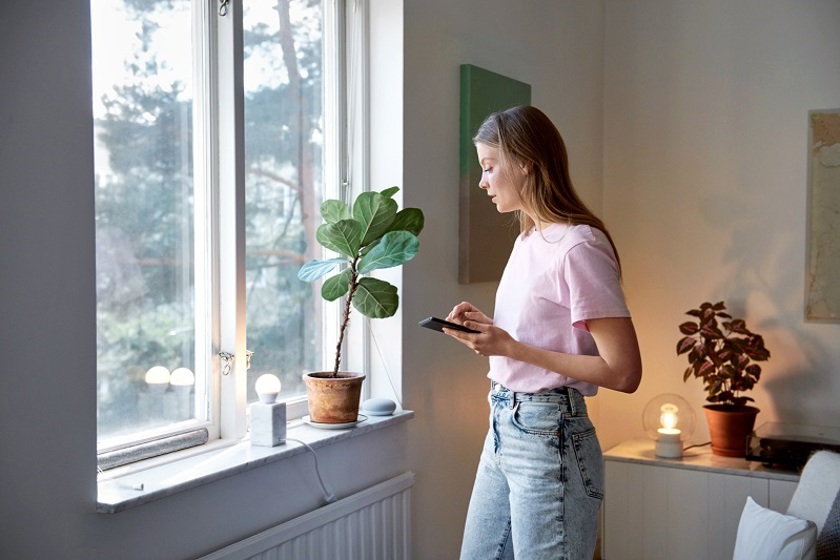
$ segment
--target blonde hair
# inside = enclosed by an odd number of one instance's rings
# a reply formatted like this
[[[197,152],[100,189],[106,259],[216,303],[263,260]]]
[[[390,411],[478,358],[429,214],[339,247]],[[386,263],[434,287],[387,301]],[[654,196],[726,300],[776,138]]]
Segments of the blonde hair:
[[[620,269],[620,262],[617,249],[603,222],[580,199],[571,181],[565,144],[558,130],[542,111],[532,106],[519,106],[491,114],[478,129],[473,141],[498,150],[501,166],[509,173],[513,165],[524,165],[529,169],[520,193],[526,212],[519,211],[520,232],[525,234],[537,225],[529,215],[533,215],[540,224],[563,223],[571,225],[588,225],[603,232],[611,245]]]

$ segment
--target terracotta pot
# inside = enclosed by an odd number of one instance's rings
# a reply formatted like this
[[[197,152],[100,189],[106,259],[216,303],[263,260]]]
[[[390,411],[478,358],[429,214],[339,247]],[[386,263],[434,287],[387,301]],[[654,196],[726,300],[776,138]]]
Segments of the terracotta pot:
[[[750,406],[735,407],[731,405],[717,405],[712,404],[703,406],[710,432],[712,453],[716,455],[728,457],[746,457],[747,438],[752,433],[757,415],[760,411],[758,408]]]
[[[358,416],[362,385],[365,378],[365,374],[339,372],[337,377],[332,377],[332,372],[311,372],[302,376],[307,389],[310,421],[321,423],[343,423],[354,422],[358,420]]]

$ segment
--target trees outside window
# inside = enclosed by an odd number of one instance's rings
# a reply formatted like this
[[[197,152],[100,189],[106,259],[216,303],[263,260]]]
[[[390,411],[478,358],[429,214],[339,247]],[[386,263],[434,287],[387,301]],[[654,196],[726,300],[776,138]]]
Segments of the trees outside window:
[[[213,424],[214,400],[221,398],[214,377],[224,374],[213,338],[218,329],[213,298],[236,297],[217,284],[219,267],[230,266],[215,254],[221,221],[244,219],[245,245],[244,261],[245,323],[248,350],[253,352],[248,375],[246,401],[254,401],[253,379],[268,371],[282,378],[286,398],[303,394],[302,372],[321,369],[323,316],[318,288],[296,279],[301,263],[320,256],[314,237],[320,201],[337,193],[325,178],[338,175],[338,152],[326,146],[340,126],[327,108],[343,103],[340,93],[327,93],[324,84],[327,73],[341,74],[324,44],[340,47],[338,30],[326,24],[337,4],[330,0],[249,0],[221,7],[214,0],[92,0],[94,141],[96,178],[98,426],[100,447],[124,441],[133,442]],[[244,184],[231,186],[217,177],[215,157],[226,157],[231,141],[214,136],[213,119],[225,114],[238,114],[245,143],[232,149],[243,154]],[[230,48],[241,63],[244,110],[222,104],[215,92],[224,48]],[[217,205],[219,189],[244,189],[244,218]],[[241,45],[225,45],[216,41],[219,17],[241,23]],[[206,106],[213,116],[197,112]],[[207,146],[208,154],[195,153]]]

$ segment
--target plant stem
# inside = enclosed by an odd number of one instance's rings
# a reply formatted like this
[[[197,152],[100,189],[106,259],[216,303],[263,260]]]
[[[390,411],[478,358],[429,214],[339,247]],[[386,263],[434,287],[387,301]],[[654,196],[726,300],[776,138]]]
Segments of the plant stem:
[[[345,303],[342,321],[339,331],[339,336],[336,348],[336,357],[332,377],[337,377],[340,364],[342,346],[351,310],[351,303],[356,291],[358,287],[358,275],[356,269],[359,258],[357,255],[350,267],[351,271],[350,288]]]

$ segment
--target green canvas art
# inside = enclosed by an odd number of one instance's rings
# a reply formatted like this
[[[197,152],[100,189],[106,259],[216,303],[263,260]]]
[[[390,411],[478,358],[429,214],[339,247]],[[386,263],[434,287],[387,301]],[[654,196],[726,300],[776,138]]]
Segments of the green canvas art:
[[[513,214],[500,214],[484,191],[478,188],[481,172],[472,139],[478,128],[489,114],[515,106],[531,104],[531,86],[527,84],[469,64],[463,64],[460,68],[461,85],[460,124],[460,208],[459,283],[470,283],[499,280],[518,232],[518,225]]]

